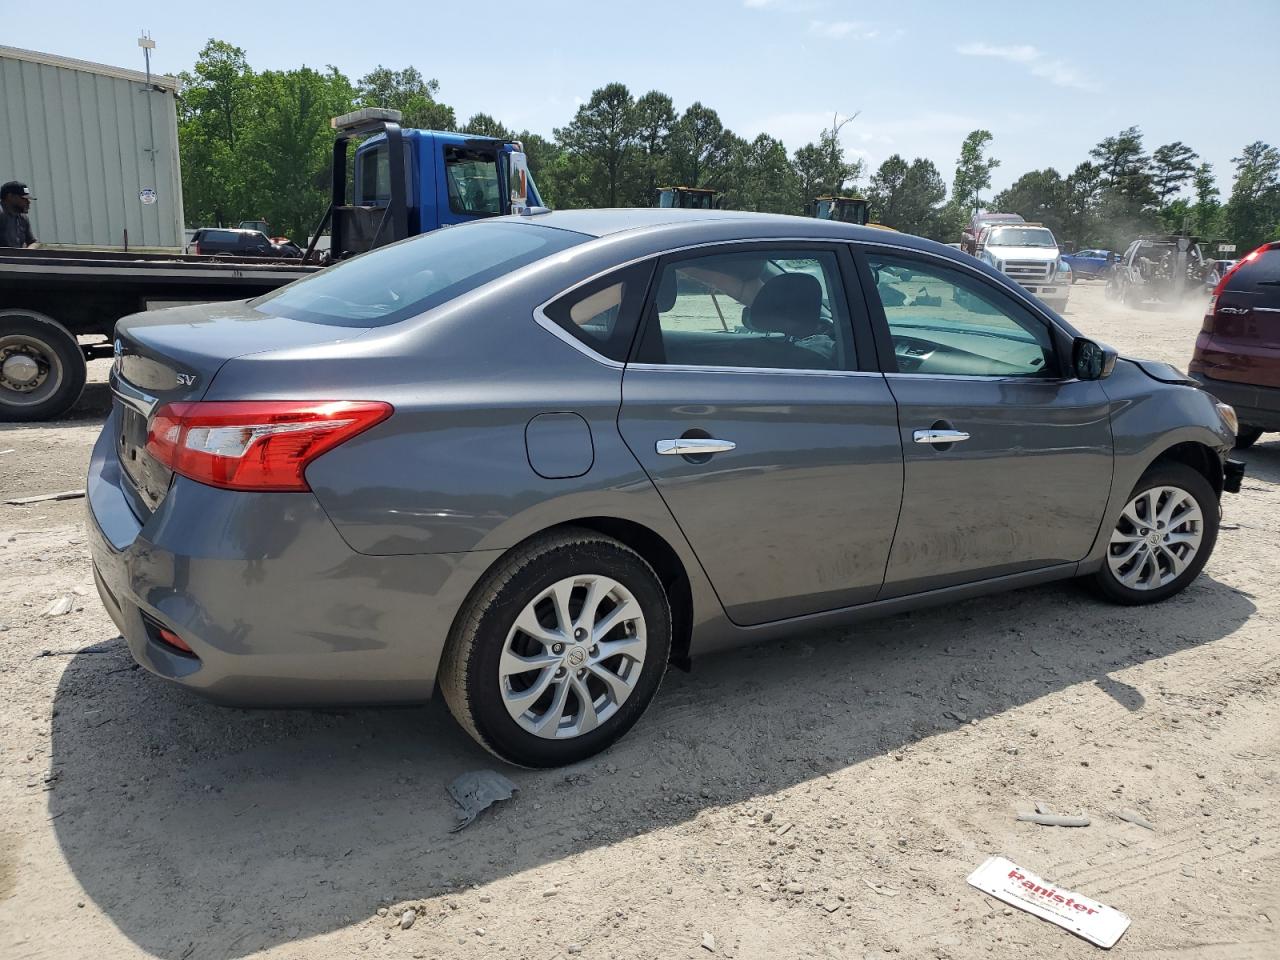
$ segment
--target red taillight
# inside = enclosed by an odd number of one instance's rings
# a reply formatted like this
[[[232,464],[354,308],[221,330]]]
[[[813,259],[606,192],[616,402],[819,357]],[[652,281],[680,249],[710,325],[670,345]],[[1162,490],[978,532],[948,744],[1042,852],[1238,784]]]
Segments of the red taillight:
[[[158,409],[149,425],[146,450],[174,472],[209,485],[227,489],[262,491],[309,491],[304,474],[306,467],[319,456],[387,418],[394,411],[389,403],[370,401],[217,401],[169,403]]]
[[[193,245],[194,251],[194,255],[201,256],[201,250],[199,242],[197,242]]]
[[[169,630],[160,627],[157,632],[159,637],[162,642],[178,650],[188,654],[194,655],[194,651],[181,637]]]

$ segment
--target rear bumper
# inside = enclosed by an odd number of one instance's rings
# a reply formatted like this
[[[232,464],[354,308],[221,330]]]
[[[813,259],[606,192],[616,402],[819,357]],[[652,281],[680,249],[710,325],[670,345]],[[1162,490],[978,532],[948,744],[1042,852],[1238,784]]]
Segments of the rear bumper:
[[[1216,379],[1199,372],[1190,372],[1190,376],[1217,399],[1235,407],[1240,424],[1271,430],[1280,430],[1280,388],[1252,385]]]
[[[494,556],[488,553],[372,557],[352,552],[311,494],[251,494],[220,490],[178,477],[157,512],[142,524],[129,508],[114,447],[115,413],[93,451],[87,483],[88,534],[95,581],[104,604],[138,663],[153,673],[220,702],[258,706],[417,702],[430,698],[439,661],[455,612]],[[194,649],[194,658],[158,641],[156,627],[172,630]]]

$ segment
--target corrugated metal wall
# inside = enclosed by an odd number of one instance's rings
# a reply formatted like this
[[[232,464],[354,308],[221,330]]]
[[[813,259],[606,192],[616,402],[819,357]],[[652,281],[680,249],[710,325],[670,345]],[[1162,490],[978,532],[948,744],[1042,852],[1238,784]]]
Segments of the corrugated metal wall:
[[[27,183],[36,199],[31,208],[32,225],[38,239],[49,244],[123,248],[127,229],[128,248],[181,249],[183,238],[181,183],[178,154],[175,94],[170,90],[148,90],[145,83],[10,57],[0,52],[0,182],[16,179]],[[139,193],[147,188],[156,190],[157,202],[142,204]]]

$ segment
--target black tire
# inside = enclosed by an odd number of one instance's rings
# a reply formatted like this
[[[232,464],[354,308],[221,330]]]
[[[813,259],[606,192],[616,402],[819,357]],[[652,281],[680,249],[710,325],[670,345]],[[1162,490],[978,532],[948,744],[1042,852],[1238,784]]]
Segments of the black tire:
[[[23,352],[34,356],[45,377],[45,381],[31,392],[19,389],[0,377],[0,421],[23,422],[46,420],[62,414],[74,404],[83,391],[87,374],[84,355],[75,337],[61,324],[50,318],[31,311],[16,309],[0,312],[0,353]]]
[[[1239,429],[1234,445],[1234,449],[1246,449],[1254,445],[1264,432],[1261,427],[1246,426],[1242,425]]]
[[[439,672],[439,684],[445,700],[458,722],[475,740],[500,759],[525,767],[551,767],[575,763],[602,751],[619,739],[635,724],[656,693],[665,671],[671,648],[671,614],[668,599],[657,575],[641,556],[618,541],[587,530],[570,529],[536,539],[512,551],[484,577],[458,615],[445,648]],[[570,738],[550,739],[528,731],[514,720],[503,704],[499,665],[509,631],[527,604],[552,585],[568,577],[602,575],[618,582],[634,597],[644,615],[646,642],[644,658],[635,686],[614,713],[593,730]]]
[[[1142,605],[1161,601],[1181,591],[1198,576],[1214,549],[1220,523],[1220,508],[1217,495],[1207,479],[1199,472],[1185,464],[1169,462],[1154,465],[1145,472],[1131,493],[1126,504],[1151,488],[1162,486],[1175,487],[1191,495],[1199,506],[1202,520],[1202,538],[1197,551],[1181,574],[1168,583],[1151,589],[1134,589],[1119,582],[1105,558],[1102,568],[1092,576],[1092,584],[1107,600],[1124,605]],[[1103,534],[1110,538],[1112,530],[1108,530]]]

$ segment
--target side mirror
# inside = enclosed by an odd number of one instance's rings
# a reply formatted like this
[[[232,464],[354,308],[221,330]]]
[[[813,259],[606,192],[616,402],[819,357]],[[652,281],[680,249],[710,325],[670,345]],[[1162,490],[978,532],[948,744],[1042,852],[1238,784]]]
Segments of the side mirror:
[[[1073,370],[1078,379],[1088,381],[1104,379],[1113,372],[1117,358],[1116,349],[1081,336],[1075,340],[1073,346]]]

